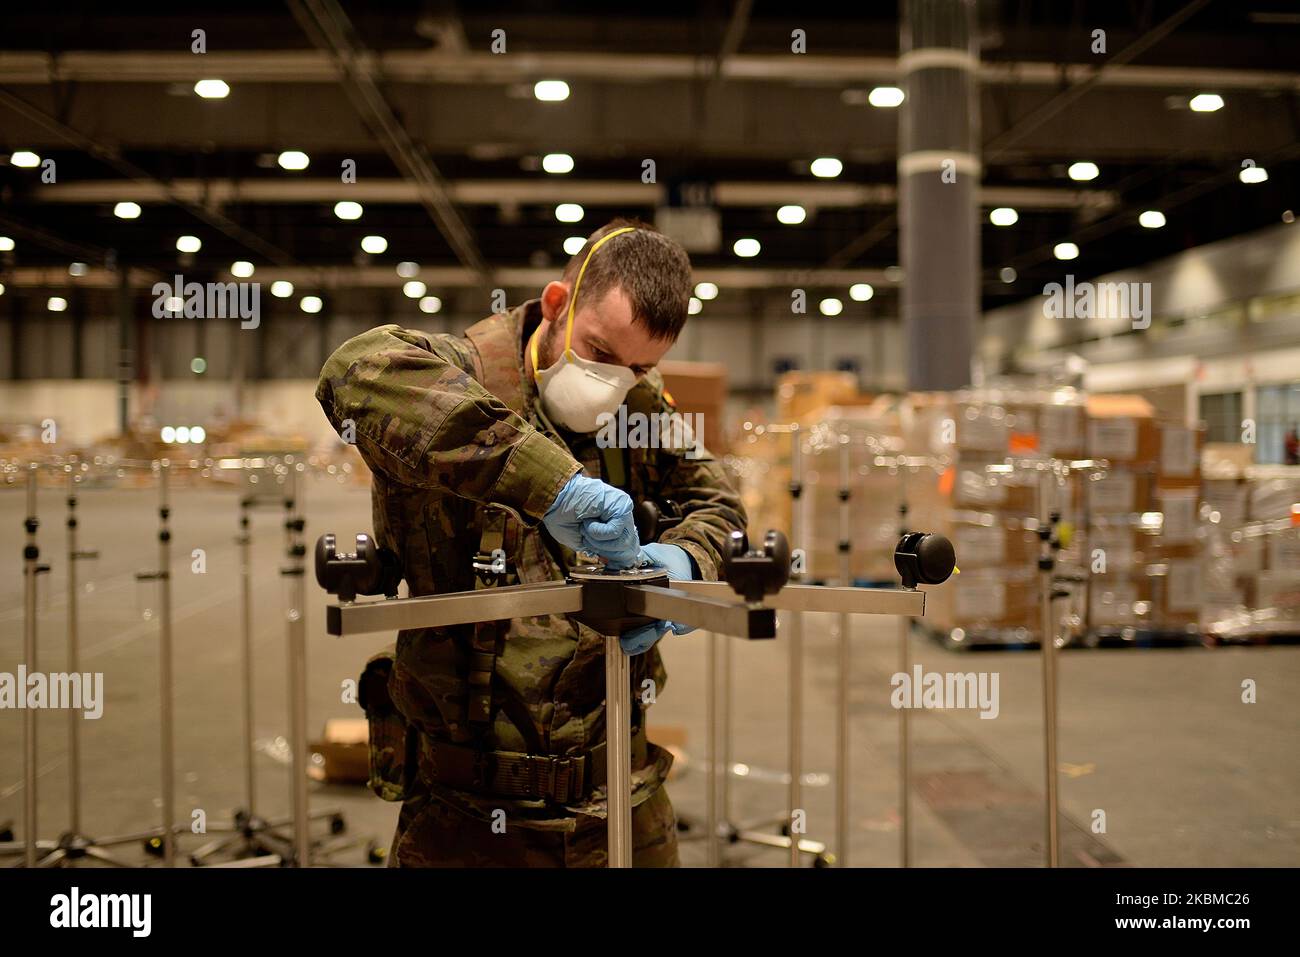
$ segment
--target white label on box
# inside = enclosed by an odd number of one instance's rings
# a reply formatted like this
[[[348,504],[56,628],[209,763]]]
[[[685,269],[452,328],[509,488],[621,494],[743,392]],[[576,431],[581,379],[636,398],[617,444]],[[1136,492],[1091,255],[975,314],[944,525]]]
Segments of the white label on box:
[[[1000,505],[1006,502],[1007,490],[1003,484],[991,484],[989,475],[982,471],[963,469],[958,472],[956,500],[963,504],[990,505]]]
[[[1087,482],[1089,498],[1089,507],[1093,513],[1101,514],[1112,513],[1127,513],[1135,510],[1136,486],[1136,476],[1130,472],[1111,471],[1101,479]]]
[[[1270,571],[1282,571],[1300,573],[1300,528],[1288,528],[1267,536],[1268,546],[1268,564]]]
[[[1300,608],[1300,573],[1292,571],[1270,571],[1260,573],[1257,579],[1257,605],[1262,608],[1294,610]]]
[[[1090,419],[1088,428],[1089,444],[1089,452],[1093,457],[1123,460],[1131,460],[1136,458],[1138,441],[1138,424],[1133,418],[1120,418]]]
[[[1170,545],[1187,544],[1195,541],[1199,493],[1193,489],[1186,492],[1163,492],[1158,495],[1163,516],[1161,543]]]
[[[1039,408],[1039,440],[1040,450],[1048,454],[1061,450],[1078,451],[1083,447],[1081,424],[1083,418],[1080,406],[1064,405],[1050,405]]]
[[[1203,596],[1201,566],[1199,561],[1173,561],[1169,563],[1166,581],[1166,602],[1170,612],[1195,612],[1201,607]]]
[[[1161,430],[1161,472],[1167,477],[1189,477],[1195,475],[1197,470],[1196,441],[1196,433],[1189,429],[1176,427],[1167,427]]]
[[[1005,617],[1005,586],[1002,582],[991,579],[968,578],[964,583],[958,578],[954,606],[956,615],[960,620],[1000,619]]]
[[[999,526],[968,526],[959,526],[954,530],[953,541],[955,553],[961,557],[961,561],[972,567],[1002,564],[1005,560],[1006,554],[1004,529]]]
[[[1090,567],[1097,562],[1097,551],[1101,551],[1107,573],[1130,568],[1134,561],[1133,530],[1127,527],[1094,527],[1088,532],[1089,546],[1088,563]]]
[[[959,410],[957,417],[957,441],[959,446],[966,449],[997,452],[1005,452],[1008,447],[1008,430],[1006,420],[1000,409],[995,416],[993,408],[981,409],[967,407]]]
[[[1089,618],[1093,624],[1133,624],[1135,620],[1133,606],[1136,601],[1137,594],[1135,585],[1125,582],[1110,583],[1094,577],[1090,586]]]

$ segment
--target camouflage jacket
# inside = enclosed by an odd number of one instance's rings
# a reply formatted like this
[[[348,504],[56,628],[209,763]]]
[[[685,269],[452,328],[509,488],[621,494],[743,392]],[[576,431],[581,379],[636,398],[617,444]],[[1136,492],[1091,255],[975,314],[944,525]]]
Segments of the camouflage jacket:
[[[332,425],[343,435],[350,425],[358,449],[373,474],[372,503],[376,542],[400,555],[412,597],[476,588],[471,562],[489,525],[497,527],[512,573],[505,584],[539,582],[564,578],[557,556],[572,565],[574,553],[543,541],[539,522],[562,487],[577,471],[600,478],[602,458],[594,436],[557,431],[541,410],[534,380],[525,374],[524,347],[542,317],[538,300],[474,324],[463,337],[427,334],[388,324],[348,340],[326,361],[315,393]],[[477,740],[465,721],[467,663],[474,626],[401,631],[388,690],[395,706],[421,733],[436,739],[502,750],[566,755],[588,750],[604,740],[603,637],[562,615],[511,620],[494,669],[491,741]],[[670,499],[682,506],[683,522],[660,537],[688,551],[706,580],[717,580],[728,533],[746,527],[744,508],[719,463],[706,452],[689,457],[681,449],[629,449],[624,487],[634,499]],[[434,792],[471,814],[506,805],[513,820],[544,828],[572,829],[573,816],[543,802],[504,800],[433,785]],[[645,721],[641,695],[648,677],[661,693],[666,677],[657,648],[632,660],[634,733]],[[624,400],[628,411],[654,414],[673,411],[659,374],[653,371],[641,379]],[[634,806],[660,787],[672,759],[652,744],[643,766],[634,769]],[[567,811],[604,815],[602,788],[587,803],[567,806]]]

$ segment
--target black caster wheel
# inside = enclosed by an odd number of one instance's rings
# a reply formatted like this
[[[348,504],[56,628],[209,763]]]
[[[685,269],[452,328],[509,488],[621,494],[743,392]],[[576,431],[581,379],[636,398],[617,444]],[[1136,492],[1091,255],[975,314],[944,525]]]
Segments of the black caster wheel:
[[[334,835],[342,834],[346,829],[346,823],[342,815],[338,814],[331,816],[329,823],[330,833]]]
[[[15,836],[12,827],[6,826],[2,829],[0,829],[0,842],[14,842]]]
[[[814,857],[812,866],[816,869],[833,868],[835,861],[834,855],[824,853]]]
[[[372,865],[380,865],[386,863],[388,850],[372,841],[367,848],[367,862]]]
[[[162,837],[151,837],[143,840],[143,848],[146,853],[156,857],[160,857],[164,856],[164,843]]]
[[[780,828],[780,834],[784,837],[790,837],[790,827],[789,823],[783,823]]]
[[[688,833],[691,829],[690,823],[680,818],[676,820],[676,830],[680,833]]]

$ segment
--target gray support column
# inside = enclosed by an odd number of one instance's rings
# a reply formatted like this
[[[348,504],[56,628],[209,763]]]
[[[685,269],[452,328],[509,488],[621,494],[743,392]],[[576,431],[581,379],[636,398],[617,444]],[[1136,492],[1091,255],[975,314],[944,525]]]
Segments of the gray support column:
[[[134,374],[134,358],[132,346],[133,321],[132,308],[132,293],[128,265],[119,261],[117,269],[118,274],[117,305],[119,354],[118,359],[118,422],[120,435],[126,435],[130,425],[130,391]]]
[[[900,45],[900,67],[906,95],[900,120],[898,171],[900,222],[900,264],[904,271],[901,305],[907,356],[907,388],[915,390],[948,390],[968,385],[979,300],[979,228],[978,187],[980,178],[979,139],[978,57],[974,0],[904,0]]]

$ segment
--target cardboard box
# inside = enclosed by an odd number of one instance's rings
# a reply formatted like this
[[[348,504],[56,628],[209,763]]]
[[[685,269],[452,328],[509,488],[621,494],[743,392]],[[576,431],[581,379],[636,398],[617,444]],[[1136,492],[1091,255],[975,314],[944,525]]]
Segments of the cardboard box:
[[[1087,512],[1092,516],[1121,515],[1147,511],[1150,503],[1151,478],[1148,472],[1120,466],[1103,473],[1084,474],[1079,483],[1085,491]]]
[[[957,627],[971,632],[1021,628],[1033,631],[1037,628],[1038,616],[1036,573],[1031,569],[1013,568],[977,568],[963,571],[941,586],[926,587],[927,596],[925,623],[940,632],[948,632]]]
[[[857,377],[851,372],[814,372],[792,371],[781,375],[777,382],[777,419],[782,422],[802,421],[819,413],[828,406],[864,404],[872,397],[859,395]]]
[[[1205,600],[1204,562],[1196,557],[1184,557],[1161,563],[1165,574],[1152,580],[1152,592],[1157,597],[1153,618],[1157,627],[1190,625],[1199,623],[1202,606]]]
[[[1279,617],[1290,619],[1300,617],[1300,571],[1292,570],[1270,570],[1258,573],[1255,577],[1255,607],[1259,609],[1271,609],[1276,611]]]
[[[1088,453],[1091,457],[1107,460],[1111,465],[1156,466],[1159,460],[1160,442],[1159,430],[1154,418],[1154,409],[1148,401],[1138,396],[1126,395],[1094,395],[1087,399],[1088,429]]]
[[[1170,488],[1197,486],[1201,483],[1200,458],[1205,434],[1203,430],[1163,424],[1160,428],[1160,456],[1157,473],[1157,485]]]
[[[1089,583],[1088,623],[1090,628],[1149,627],[1151,623],[1151,612],[1150,587],[1147,581],[1127,575],[1093,576]]]
[[[309,745],[312,751],[322,756],[324,763],[318,766],[313,764],[309,772],[315,778],[326,782],[365,785],[369,779],[369,726],[366,718],[342,719],[328,719],[325,724],[322,739]]]
[[[1276,467],[1265,470],[1261,467],[1250,476],[1250,496],[1249,519],[1253,521],[1271,521],[1291,519],[1300,513],[1300,467]]]
[[[1036,531],[1025,528],[1024,520],[993,513],[982,514],[964,512],[953,514],[947,533],[954,546],[958,567],[968,569],[1007,566],[1033,568],[1039,551],[1039,542]]]
[[[727,389],[727,370],[725,364],[668,360],[660,363],[658,368],[663,377],[665,390],[681,414],[699,414],[703,416],[705,446],[714,456],[720,456],[726,449],[724,423]]]
[[[1161,529],[1157,544],[1162,546],[1190,545],[1197,541],[1200,522],[1199,515],[1200,496],[1198,487],[1178,489],[1164,489],[1156,492],[1156,504],[1163,517]]]

